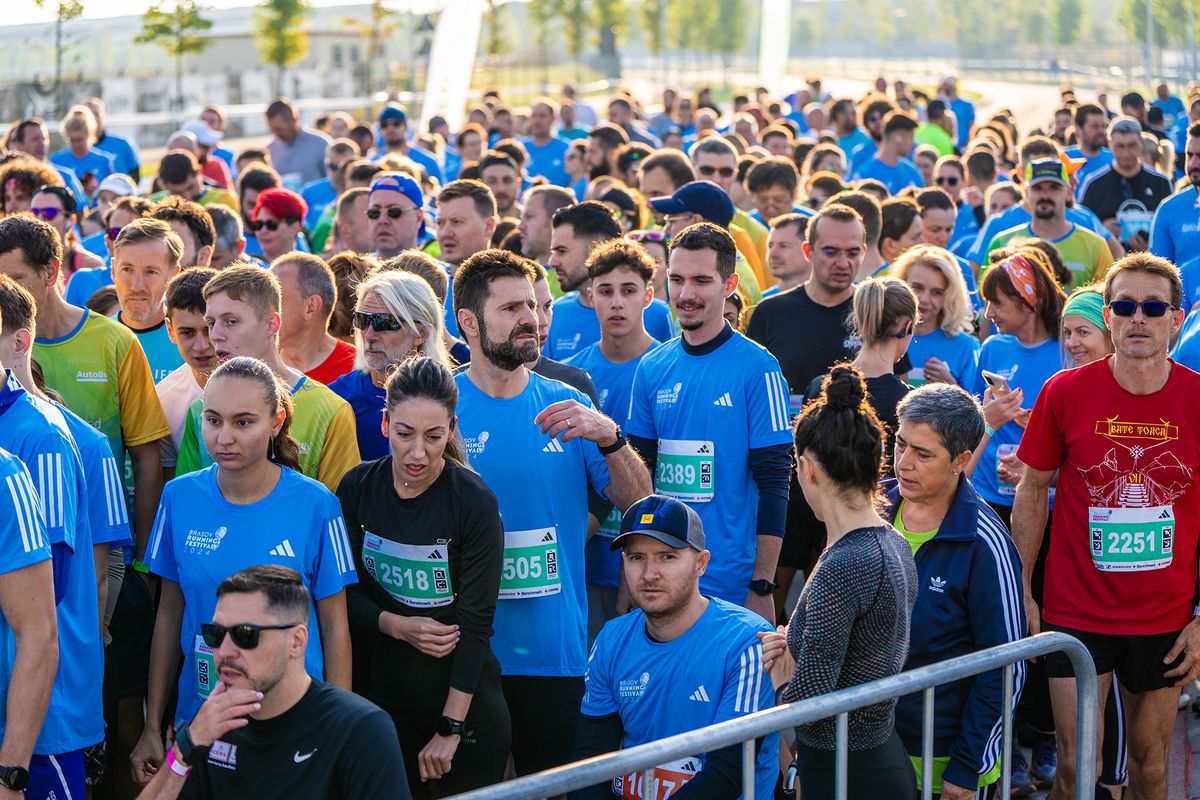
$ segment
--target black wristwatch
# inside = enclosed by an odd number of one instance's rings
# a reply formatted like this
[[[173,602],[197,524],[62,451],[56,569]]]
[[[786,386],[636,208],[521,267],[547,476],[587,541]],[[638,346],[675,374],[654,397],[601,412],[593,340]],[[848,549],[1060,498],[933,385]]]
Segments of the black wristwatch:
[[[611,445],[605,446],[598,446],[599,452],[605,456],[613,454],[627,445],[627,440],[623,431],[618,424],[616,432],[616,440]]]
[[[0,766],[0,784],[12,791],[18,792],[22,792],[27,788],[30,778],[30,773],[26,768],[19,766]]]
[[[436,723],[436,733],[441,736],[446,737],[454,735],[462,735],[464,730],[464,723],[447,716],[441,716]]]
[[[202,746],[194,745],[188,732],[188,723],[184,722],[175,727],[175,744],[178,748],[183,762],[190,767],[196,767],[206,759],[209,751],[209,746]]]
[[[751,591],[760,596],[767,596],[772,594],[779,585],[767,579],[759,579],[749,581],[749,587]]]

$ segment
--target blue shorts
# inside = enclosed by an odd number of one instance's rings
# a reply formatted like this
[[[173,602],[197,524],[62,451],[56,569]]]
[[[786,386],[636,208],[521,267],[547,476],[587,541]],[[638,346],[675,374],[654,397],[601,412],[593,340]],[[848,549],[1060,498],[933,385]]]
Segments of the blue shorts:
[[[26,800],[85,800],[85,780],[84,749],[56,755],[33,755],[29,766],[30,782],[24,793]]]

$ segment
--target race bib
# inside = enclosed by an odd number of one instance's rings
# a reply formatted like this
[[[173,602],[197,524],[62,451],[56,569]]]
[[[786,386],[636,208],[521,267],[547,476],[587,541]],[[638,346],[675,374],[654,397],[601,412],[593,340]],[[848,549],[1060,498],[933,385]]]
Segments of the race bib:
[[[453,603],[453,592],[449,576],[447,545],[409,545],[391,541],[365,531],[362,555],[364,566],[373,579],[396,601],[415,608],[428,608],[445,606]]]
[[[602,523],[596,535],[610,539],[616,538],[619,534],[622,519],[622,515],[619,509],[614,507]]]
[[[659,443],[655,484],[658,493],[683,502],[704,503],[712,501],[714,494],[714,480],[713,475],[715,451],[713,442],[694,440],[664,440]]]
[[[215,687],[218,679],[216,668],[214,650],[204,642],[203,637],[197,634],[195,638],[194,659],[195,663],[197,695],[202,699],[206,699]]]
[[[1175,518],[1173,507],[1168,505],[1139,508],[1089,508],[1089,533],[1091,557],[1096,568],[1103,571],[1150,571],[1170,566],[1173,556]]]
[[[499,599],[522,599],[557,594],[561,591],[556,528],[505,532],[505,538]]]
[[[1117,220],[1120,226],[1122,241],[1126,242],[1130,241],[1139,233],[1148,235],[1154,215],[1142,207],[1134,207],[1118,209]]]
[[[926,384],[927,382],[923,368],[913,368],[908,372],[906,381],[908,385],[914,388],[917,388]]]
[[[997,449],[997,484],[999,493],[1006,496],[1015,496],[1016,492],[1016,485],[1006,482],[1000,475],[1000,471],[1001,460],[1016,453],[1018,449],[1018,445],[1010,444],[1000,444]]]
[[[698,758],[693,757],[671,762],[654,768],[652,782],[653,791],[648,796],[645,790],[645,772],[639,772],[622,775],[613,779],[612,788],[614,796],[629,800],[667,800],[696,775],[702,766]]]

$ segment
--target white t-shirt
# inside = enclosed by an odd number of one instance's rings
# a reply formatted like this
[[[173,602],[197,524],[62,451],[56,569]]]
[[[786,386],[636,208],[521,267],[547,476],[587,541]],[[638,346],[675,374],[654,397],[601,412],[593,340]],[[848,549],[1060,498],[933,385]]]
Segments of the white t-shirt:
[[[202,395],[202,389],[189,366],[184,364],[171,372],[154,386],[172,434],[160,441],[160,459],[163,467],[172,467],[176,465],[180,444],[184,431],[188,409],[195,400]]]

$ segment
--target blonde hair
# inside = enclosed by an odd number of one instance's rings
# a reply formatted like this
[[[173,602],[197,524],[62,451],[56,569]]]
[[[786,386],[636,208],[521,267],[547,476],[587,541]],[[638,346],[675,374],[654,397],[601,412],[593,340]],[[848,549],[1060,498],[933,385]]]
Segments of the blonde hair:
[[[878,344],[894,333],[892,329],[901,318],[909,318],[915,326],[917,319],[917,299],[912,289],[904,281],[891,276],[872,277],[855,286],[852,303],[852,325],[865,346]]]
[[[909,273],[914,266],[923,266],[938,271],[946,281],[946,292],[938,326],[948,337],[973,332],[975,313],[971,305],[969,293],[965,280],[952,254],[942,248],[930,245],[920,245],[909,250],[898,258],[890,270],[894,277],[907,282]]]
[[[424,330],[425,341],[418,354],[432,359],[448,369],[452,369],[450,358],[443,339],[444,327],[443,307],[428,282],[417,274],[396,270],[376,270],[358,285],[356,310],[368,296],[376,296],[390,312],[410,328]],[[361,332],[357,328],[354,332],[357,351],[355,368],[364,372],[368,370],[364,354],[365,348]]]
[[[60,132],[64,138],[68,138],[68,132],[81,129],[87,131],[89,145],[95,142],[98,125],[95,115],[87,106],[77,105],[71,108],[61,122],[60,127]]]
[[[202,293],[207,304],[215,294],[225,293],[234,301],[244,302],[252,307],[261,320],[273,313],[280,313],[282,293],[278,279],[269,271],[260,267],[241,263],[236,263],[222,270],[205,284]]]

